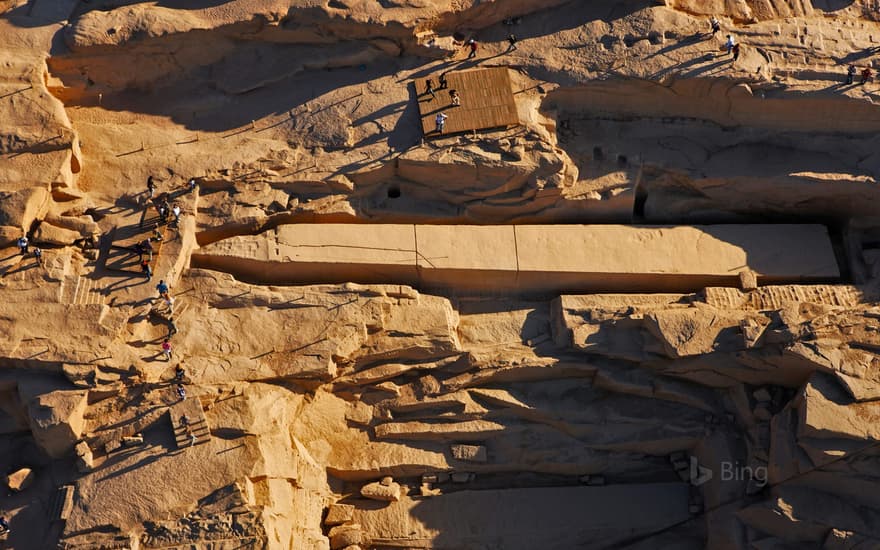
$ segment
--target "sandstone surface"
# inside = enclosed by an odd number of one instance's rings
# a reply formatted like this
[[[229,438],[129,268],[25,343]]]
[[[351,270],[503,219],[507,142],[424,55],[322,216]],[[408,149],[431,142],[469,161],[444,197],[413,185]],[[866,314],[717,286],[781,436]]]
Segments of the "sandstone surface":
[[[0,468],[9,491],[0,506],[11,527],[0,546],[16,550],[172,549],[566,548],[854,549],[880,546],[880,178],[878,85],[865,70],[877,71],[880,16],[875,0],[199,0],[0,0]],[[440,112],[450,118],[446,132],[433,131]],[[736,55],[723,49],[728,34],[740,45]],[[440,76],[455,84],[459,107]],[[31,241],[25,254],[16,245],[23,234]]]

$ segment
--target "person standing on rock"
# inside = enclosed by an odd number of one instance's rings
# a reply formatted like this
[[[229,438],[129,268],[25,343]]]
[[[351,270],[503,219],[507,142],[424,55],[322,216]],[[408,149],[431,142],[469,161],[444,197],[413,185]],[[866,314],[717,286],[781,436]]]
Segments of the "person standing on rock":
[[[729,54],[733,54],[733,49],[736,44],[736,42],[733,36],[729,34],[728,33],[727,38],[727,39],[724,46]]]
[[[152,277],[152,269],[150,265],[150,261],[146,259],[142,259],[141,264],[141,268],[146,277],[150,281]]]
[[[470,48],[470,52],[468,56],[467,55],[467,59],[470,59],[476,57],[477,53],[477,49],[478,47],[476,42],[474,39],[470,39],[467,43],[468,47]]]
[[[164,280],[160,280],[160,281],[156,286],[156,288],[159,294],[159,297],[163,297],[163,298],[167,296],[169,289],[168,285],[166,284]]]
[[[439,85],[439,89],[446,89],[448,85],[447,76],[446,78],[446,73],[441,73],[439,77],[438,76]]]
[[[159,212],[162,222],[164,223],[167,221],[167,217],[170,212],[170,206],[166,196],[162,201],[159,208]]]
[[[740,44],[735,44],[732,49],[733,54],[733,58],[732,62],[736,62],[740,54],[740,48],[741,48]]]
[[[174,320],[172,316],[168,316],[168,330],[169,328],[168,336],[169,338],[178,332],[178,330]]]
[[[41,267],[43,266],[42,259],[42,251],[39,247],[35,247],[33,251],[33,255],[36,261],[37,265]]]
[[[719,20],[713,15],[710,20],[710,24],[713,38],[719,31],[720,31],[721,27]]]
[[[183,368],[178,364],[175,368],[175,375],[174,380],[179,383],[183,381],[185,376],[185,369]]]
[[[508,36],[507,41],[508,39],[508,45],[507,52],[517,50],[516,44],[518,40],[514,33],[510,33]]]
[[[166,361],[170,361],[172,357],[172,347],[168,338],[164,338],[162,345],[162,353],[166,356]]]
[[[433,99],[437,98],[436,97],[435,91],[433,86],[433,82],[431,79],[427,79],[425,84],[426,88],[424,93],[426,94],[424,95],[430,94],[432,98]]]
[[[6,534],[10,532],[11,532],[8,522],[5,517],[1,516],[0,517],[0,534]]]
[[[148,198],[151,199],[153,198],[156,187],[153,176],[151,174],[147,179]]]
[[[166,306],[167,306],[169,313],[169,314],[173,314],[173,312],[174,298],[169,295],[166,293],[164,297],[164,301]]]
[[[153,247],[150,238],[146,238],[141,244],[141,249],[143,254],[146,254],[149,260],[152,261],[153,257]]]
[[[849,65],[847,70],[847,74],[845,84],[848,85],[852,85],[854,81],[854,77],[856,72],[856,69],[854,65]]]
[[[870,81],[871,78],[873,73],[870,67],[867,67],[862,71],[860,84],[863,85]]]
[[[177,395],[181,401],[186,399],[186,391],[183,385],[182,384],[178,384],[176,388],[176,393]]]
[[[21,255],[26,256],[28,252],[29,241],[26,235],[22,235],[17,241],[17,245],[19,248]]]
[[[438,133],[442,133],[445,125],[445,123],[448,117],[446,114],[441,112],[436,115],[435,120],[436,125],[436,129]]]
[[[449,92],[451,99],[451,104],[454,106],[460,106],[460,96],[458,92],[458,91],[453,89]]]
[[[178,203],[175,203],[172,209],[172,214],[174,215],[174,219],[173,224],[175,228],[179,228],[179,224],[181,213],[181,209]]]
[[[196,187],[197,183],[195,178],[190,178],[188,182],[189,190],[190,192],[194,192]]]

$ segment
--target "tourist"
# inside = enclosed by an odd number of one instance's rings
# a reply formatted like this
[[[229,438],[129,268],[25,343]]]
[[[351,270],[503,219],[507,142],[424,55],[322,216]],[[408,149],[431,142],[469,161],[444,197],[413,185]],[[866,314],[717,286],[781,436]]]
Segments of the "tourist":
[[[508,45],[507,52],[512,51],[517,49],[517,48],[516,44],[517,40],[516,36],[512,33],[510,33],[507,39],[509,44]]]
[[[470,52],[466,59],[470,59],[476,57],[477,53],[477,47],[478,47],[476,42],[474,39],[470,39],[467,43],[470,49]]]
[[[185,414],[180,416],[179,422],[182,426],[186,427],[189,425],[189,421],[188,417]]]
[[[450,90],[450,92],[451,102],[453,106],[460,106],[460,96],[457,90]]]
[[[724,46],[729,54],[733,54],[733,47],[735,46],[736,42],[733,36],[729,34],[728,36],[727,34],[727,41],[726,41]]]
[[[168,325],[169,331],[168,336],[169,338],[178,332],[178,330],[174,321],[173,317],[169,316],[168,319]]]
[[[431,79],[427,79],[425,85],[426,87],[425,94],[430,94],[432,97],[432,99],[435,99],[436,97],[435,91],[433,87],[433,83]]]
[[[167,284],[166,284],[164,280],[160,280],[160,281],[156,286],[156,288],[158,292],[160,297],[164,297],[168,294],[169,288]]]
[[[151,199],[153,198],[156,187],[153,176],[151,174],[147,179],[147,187],[150,200]]]
[[[176,393],[177,395],[180,400],[185,400],[186,398],[186,391],[183,385],[182,384],[178,384],[176,388]]]
[[[42,267],[42,251],[39,247],[35,247],[33,251],[33,255],[35,259],[38,266]]]
[[[190,446],[194,446],[196,443],[197,438],[195,434],[191,432],[190,432],[189,436],[190,442]]]
[[[735,44],[732,49],[733,53],[733,62],[736,62],[740,54],[740,44]]]
[[[178,364],[175,368],[175,375],[174,380],[177,382],[182,382],[184,378],[185,374],[185,370]]]
[[[436,129],[438,133],[442,133],[445,125],[445,123],[448,117],[446,114],[441,112],[436,115],[435,120],[436,125]]]
[[[872,76],[872,72],[870,67],[866,67],[862,72],[861,76],[861,80],[860,84],[864,85],[865,84],[870,80]]]
[[[160,216],[163,223],[167,221],[167,217],[170,212],[170,206],[166,197],[162,202],[159,209]]]
[[[174,216],[173,226],[176,228],[179,227],[180,216],[181,214],[181,209],[178,203],[175,203],[172,209],[172,212]]]
[[[169,311],[169,314],[173,314],[173,310],[174,298],[169,295],[166,293],[164,297],[164,301]]]
[[[710,20],[710,24],[713,38],[715,36],[717,32],[719,32],[721,28],[719,20],[713,15]]]
[[[17,244],[20,250],[21,255],[27,255],[28,251],[29,241],[27,236],[24,235],[18,239]]]
[[[164,338],[162,345],[162,352],[165,356],[167,361],[170,361],[172,357],[172,347],[168,338]]]
[[[190,178],[188,183],[189,189],[190,192],[194,192],[196,187],[197,183],[195,178]]]
[[[4,516],[0,516],[0,534],[5,534],[11,532],[7,519]]]
[[[151,238],[153,241],[160,242],[165,238],[157,226],[154,230],[153,236]]]
[[[152,277],[152,269],[149,260],[145,259],[142,259],[141,264],[141,268],[143,272],[146,276],[149,282]]]
[[[141,244],[142,255],[144,253],[148,255],[149,260],[152,261],[153,257],[153,247],[150,238],[146,238]]]
[[[856,69],[854,65],[849,65],[847,71],[846,82],[845,80],[846,85],[852,85],[854,81],[854,76],[856,72]]]
[[[438,79],[439,83],[439,89],[446,89],[448,85],[446,74],[447,73],[441,73]]]

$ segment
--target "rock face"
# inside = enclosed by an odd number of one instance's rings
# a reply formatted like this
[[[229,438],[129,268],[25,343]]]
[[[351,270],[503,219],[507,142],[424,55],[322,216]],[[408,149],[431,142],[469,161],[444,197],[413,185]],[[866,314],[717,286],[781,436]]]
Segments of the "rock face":
[[[363,486],[360,491],[362,496],[369,499],[375,500],[395,502],[401,499],[401,486],[397,483],[390,480],[390,479],[377,482],[369,483]]]
[[[13,492],[20,492],[27,488],[33,483],[35,476],[34,472],[28,468],[22,468],[11,473],[6,476],[6,484],[9,490]]]
[[[85,423],[84,415],[87,407],[88,392],[79,390],[64,391],[60,390],[36,396],[28,402],[28,408],[32,432],[39,445],[53,458],[60,458],[70,451],[75,445],[84,431]]]
[[[874,548],[880,546],[877,429],[880,398],[880,164],[875,82],[858,83],[873,58],[880,22],[874,1],[791,0],[574,2],[558,0],[396,0],[137,2],[54,0],[7,0],[0,3],[0,469],[11,492],[1,511],[13,527],[2,543],[13,550],[124,548],[286,548],[326,550],[372,548]],[[438,113],[473,125],[431,131]],[[741,46],[737,55],[721,50],[728,34]],[[502,110],[511,127],[487,128]],[[32,243],[26,254],[15,247],[22,234]],[[459,106],[441,77],[459,89]]]

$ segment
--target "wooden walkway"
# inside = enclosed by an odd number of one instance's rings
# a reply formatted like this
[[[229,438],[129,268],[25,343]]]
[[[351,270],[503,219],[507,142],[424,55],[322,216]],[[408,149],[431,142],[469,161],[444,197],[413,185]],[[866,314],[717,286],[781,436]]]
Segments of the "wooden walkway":
[[[451,134],[511,126],[520,124],[508,69],[504,67],[477,69],[446,73],[448,85],[446,89],[436,89],[439,85],[439,73],[426,78],[419,78],[414,81],[421,118],[423,132],[426,137],[433,137],[441,135],[436,130],[435,118],[438,113],[444,112],[447,116],[443,134]],[[457,90],[460,96],[460,106],[452,106],[450,90]],[[435,88],[435,97],[425,93],[427,79],[432,81]]]

